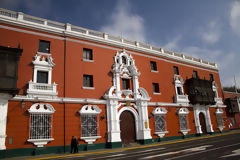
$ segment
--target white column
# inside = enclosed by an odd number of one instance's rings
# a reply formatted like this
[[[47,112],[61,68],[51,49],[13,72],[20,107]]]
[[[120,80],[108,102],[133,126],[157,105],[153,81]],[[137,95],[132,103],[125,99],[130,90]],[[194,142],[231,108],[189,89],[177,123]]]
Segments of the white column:
[[[6,132],[7,117],[8,105],[8,100],[13,97],[9,94],[0,93],[0,150],[5,150],[6,148],[5,143],[6,135],[7,137]]]
[[[194,108],[194,118],[195,122],[196,132],[197,134],[201,134],[202,132],[200,123],[199,118],[199,107],[197,106],[192,107]]]
[[[108,134],[108,142],[121,142],[120,133],[120,129],[119,120],[117,114],[117,109],[118,101],[116,100],[108,100],[107,107],[107,118]]]
[[[137,139],[141,140],[148,139],[152,139],[151,134],[151,129],[149,127],[148,111],[147,106],[147,102],[145,101],[138,101],[137,103],[139,114],[139,119],[138,123],[139,129],[137,136]]]
[[[214,132],[211,122],[210,114],[209,109],[210,108],[206,108],[206,119],[207,127],[206,125],[207,131],[208,132]]]
[[[134,97],[135,99],[139,98],[138,95],[139,95],[138,91],[139,87],[138,77],[137,76],[133,76],[133,87]]]
[[[121,92],[120,89],[121,91],[120,86],[120,73],[115,73],[116,89],[116,91],[117,97],[121,97]]]

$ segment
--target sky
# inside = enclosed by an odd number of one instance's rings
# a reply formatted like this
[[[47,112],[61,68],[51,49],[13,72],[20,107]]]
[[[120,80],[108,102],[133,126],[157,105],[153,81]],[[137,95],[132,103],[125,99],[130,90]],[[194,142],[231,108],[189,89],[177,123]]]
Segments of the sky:
[[[223,86],[233,86],[235,77],[238,87],[240,87],[240,0],[150,0],[39,0],[0,0],[0,7],[11,10],[59,22],[64,23],[68,23],[86,28],[108,33],[116,36],[120,36],[132,40],[146,43],[172,51],[203,59],[208,61],[217,63],[219,69],[221,81]]]

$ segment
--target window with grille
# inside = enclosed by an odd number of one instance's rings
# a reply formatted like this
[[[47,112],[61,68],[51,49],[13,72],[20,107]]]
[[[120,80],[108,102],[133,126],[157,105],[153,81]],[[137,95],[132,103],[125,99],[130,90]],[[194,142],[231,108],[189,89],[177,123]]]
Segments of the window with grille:
[[[29,134],[29,137],[28,142],[29,142],[33,143],[39,147],[42,147],[50,141],[54,140],[52,137],[52,115],[55,111],[53,107],[49,104],[36,103],[32,105],[28,111],[30,114]]]
[[[150,61],[151,71],[157,71],[157,65],[155,61]]]
[[[83,86],[86,87],[93,87],[93,76],[91,75],[83,75]]]
[[[86,60],[93,60],[92,49],[83,48],[83,59]]]
[[[41,52],[46,53],[50,53],[50,42],[49,41],[39,40],[39,46],[38,51]]]
[[[47,114],[31,114],[30,122],[31,120],[30,127],[30,139],[47,139],[51,138],[51,116],[53,115]]]
[[[155,116],[154,114],[155,124],[155,128],[156,132],[165,132],[166,130],[166,115],[164,114],[156,114]]]
[[[188,130],[189,128],[188,127],[188,123],[187,114],[179,114],[179,120],[180,126],[180,130]]]
[[[82,137],[88,137],[97,136],[98,134],[98,124],[97,115],[88,114],[85,114],[81,115],[81,126],[82,134],[81,132]]]
[[[216,114],[216,116],[218,128],[222,128],[224,125],[223,126],[223,121],[222,114]]]

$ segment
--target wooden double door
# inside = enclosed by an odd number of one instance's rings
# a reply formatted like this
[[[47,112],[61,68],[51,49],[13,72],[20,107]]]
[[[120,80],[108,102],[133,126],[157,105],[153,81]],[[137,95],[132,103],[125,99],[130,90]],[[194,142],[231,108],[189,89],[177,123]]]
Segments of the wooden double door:
[[[136,142],[136,132],[135,119],[133,114],[129,111],[123,111],[120,116],[120,126],[121,136],[122,144],[124,144],[124,145]]]

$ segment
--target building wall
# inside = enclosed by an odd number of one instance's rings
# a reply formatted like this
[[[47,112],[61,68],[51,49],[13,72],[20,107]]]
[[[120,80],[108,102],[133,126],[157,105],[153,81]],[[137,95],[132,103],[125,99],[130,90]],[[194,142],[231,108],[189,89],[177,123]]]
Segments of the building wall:
[[[113,75],[111,71],[116,51],[123,49],[108,45],[69,37],[63,37],[63,36],[4,24],[1,25],[17,29],[21,29],[21,31],[16,31],[0,28],[0,35],[5,38],[0,38],[0,46],[6,46],[17,47],[19,43],[23,51],[19,65],[19,72],[18,87],[20,90],[19,95],[25,95],[28,88],[28,82],[33,79],[33,68],[32,61],[38,50],[38,46],[39,40],[43,40],[50,41],[50,51],[53,61],[56,65],[53,67],[52,78],[52,83],[56,82],[57,85],[58,97],[77,98],[82,98],[102,100],[105,93],[113,84]],[[127,53],[131,53],[135,61],[136,66],[141,74],[139,77],[140,87],[145,88],[151,98],[150,102],[161,102],[174,103],[174,97],[175,95],[173,66],[178,66],[180,74],[184,81],[188,78],[191,78],[194,70],[198,72],[199,77],[209,79],[209,74],[213,74],[216,83],[218,87],[218,96],[222,97],[221,85],[218,71],[213,69],[201,67],[186,63],[176,61],[161,57],[155,56],[132,50],[126,50]],[[52,102],[39,102],[42,103],[48,103],[52,105],[56,111],[53,115],[53,141],[49,142],[46,146],[60,146],[64,145],[64,135],[65,137],[65,145],[70,145],[71,137],[74,135],[80,138],[81,134],[81,123],[79,111],[83,106],[89,104],[88,102],[84,103],[66,103]],[[6,145],[7,149],[35,147],[34,145],[26,141],[29,137],[29,115],[28,110],[33,104],[38,102],[37,100],[33,102],[25,102],[25,106],[22,108],[22,102],[11,100],[8,106],[7,129],[7,136]],[[168,132],[164,137],[180,136],[183,134],[179,132],[179,121],[177,111],[180,107],[168,106],[163,106],[168,112],[166,118]],[[100,136],[103,137],[99,139],[94,143],[107,143],[107,129],[106,104],[97,104],[102,111],[99,116]],[[188,107],[190,113],[188,114],[189,130],[188,134],[196,134],[193,108]],[[83,89],[83,74],[93,75],[93,83],[94,89]],[[83,48],[88,48],[93,50],[93,58],[94,62],[89,62],[83,61]],[[215,108],[209,108],[213,130],[218,132],[215,114]],[[149,119],[149,124],[151,131],[151,135],[154,139],[159,137],[155,133],[154,116]],[[159,83],[160,95],[153,94],[152,82]],[[154,61],[157,63],[158,73],[151,72],[150,61]],[[149,117],[156,106],[148,105],[148,113]],[[64,133],[64,107],[65,111],[65,136]],[[9,138],[12,138],[12,144],[9,144]],[[80,144],[87,144],[84,141],[80,141]],[[226,117],[224,112],[223,117]]]

